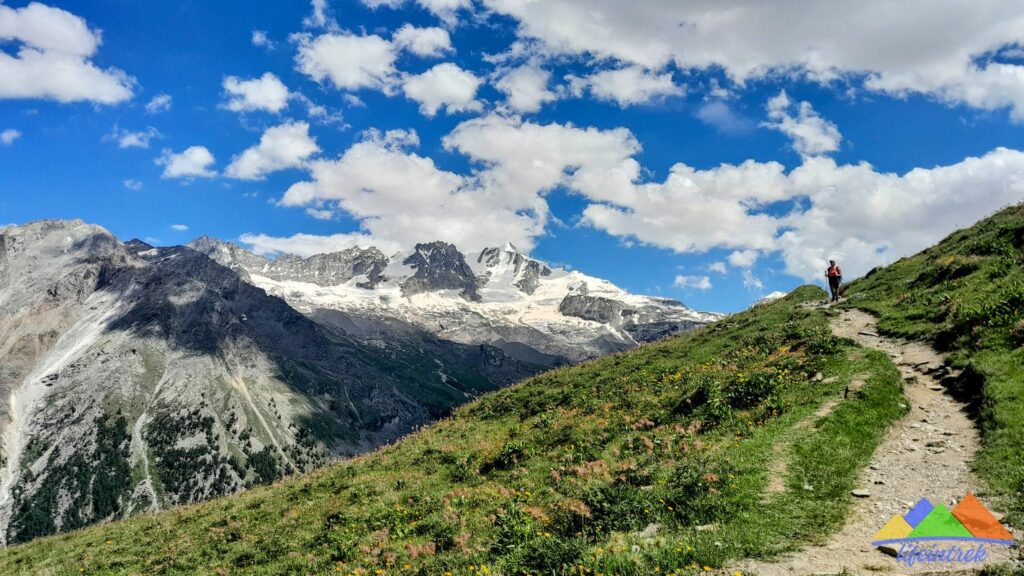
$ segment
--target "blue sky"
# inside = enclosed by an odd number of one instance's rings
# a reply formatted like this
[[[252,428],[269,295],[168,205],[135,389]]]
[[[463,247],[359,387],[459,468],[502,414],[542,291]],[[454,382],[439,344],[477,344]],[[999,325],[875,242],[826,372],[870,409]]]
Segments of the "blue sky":
[[[850,277],[922,248],[956,228],[1024,197],[1024,64],[1024,10],[1002,2],[937,2],[888,10],[880,0],[845,6],[807,0],[764,3],[584,0],[398,0],[198,2],[57,1],[39,4],[8,0],[0,3],[0,224],[47,218],[79,218],[103,225],[122,238],[148,238],[159,244],[183,243],[201,234],[246,242],[259,251],[311,252],[371,243],[394,249],[440,237],[468,251],[510,240],[539,258],[609,279],[630,291],[675,297],[700,310],[735,311],[764,295],[815,279],[825,259],[837,255]]]

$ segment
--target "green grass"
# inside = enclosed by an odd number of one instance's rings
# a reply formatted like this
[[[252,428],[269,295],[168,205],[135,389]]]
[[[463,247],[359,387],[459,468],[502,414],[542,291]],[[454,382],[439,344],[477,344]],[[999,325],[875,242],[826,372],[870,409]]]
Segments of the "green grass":
[[[742,557],[765,557],[825,538],[842,524],[855,478],[892,422],[905,412],[899,374],[888,358],[832,337],[825,313],[800,305],[824,298],[821,290],[804,286],[783,300],[734,316],[698,332],[543,374],[462,407],[451,417],[375,453],[236,496],[38,540],[0,552],[0,573],[65,574],[521,574],[652,574],[693,573]],[[778,443],[788,445],[785,490],[769,497],[765,490]],[[817,422],[813,414],[825,400],[842,400],[842,389],[856,376],[868,384]]]
[[[958,388],[971,401],[981,425],[983,445],[974,465],[992,495],[1000,498],[1010,523],[1024,526],[1024,205],[1006,209],[969,229],[956,232],[931,249],[882,269],[848,287],[849,305],[872,311],[880,317],[879,327],[886,334],[930,341],[949,353],[950,363],[966,371]]]

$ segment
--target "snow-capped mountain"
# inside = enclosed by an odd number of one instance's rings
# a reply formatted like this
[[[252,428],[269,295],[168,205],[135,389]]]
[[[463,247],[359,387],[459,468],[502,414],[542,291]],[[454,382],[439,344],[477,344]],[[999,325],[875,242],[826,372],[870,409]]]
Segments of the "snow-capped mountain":
[[[722,317],[718,314],[697,312],[674,300],[630,294],[605,280],[552,266],[523,254],[510,244],[463,255],[454,245],[440,241],[418,244],[411,250],[388,257],[375,248],[354,247],[340,252],[303,258],[287,255],[268,260],[231,243],[203,237],[191,242],[190,247],[239,272],[253,284],[288,301],[293,307],[315,318],[324,319],[326,311],[341,313],[348,319],[390,319],[413,325],[438,337],[465,344],[491,344],[514,357],[532,362],[578,361],[701,326]]]

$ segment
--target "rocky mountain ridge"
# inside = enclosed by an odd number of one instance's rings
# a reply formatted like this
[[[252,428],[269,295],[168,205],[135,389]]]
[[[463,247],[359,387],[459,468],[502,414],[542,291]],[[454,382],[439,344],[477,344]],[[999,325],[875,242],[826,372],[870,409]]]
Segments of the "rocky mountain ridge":
[[[392,320],[415,326],[437,337],[465,344],[487,344],[499,347],[514,357],[535,362],[539,357],[573,362],[625,349],[672,334],[693,329],[718,319],[722,315],[694,311],[676,300],[633,295],[606,281],[577,272],[556,268],[519,252],[511,243],[464,255],[455,245],[439,241],[417,244],[412,250],[386,257],[376,248],[354,248],[304,259],[285,255],[270,259],[254,254],[235,244],[202,238],[189,245],[241,273],[257,286],[281,297],[306,314],[315,316],[323,311],[341,312],[350,317]],[[325,273],[324,261],[342,264]]]

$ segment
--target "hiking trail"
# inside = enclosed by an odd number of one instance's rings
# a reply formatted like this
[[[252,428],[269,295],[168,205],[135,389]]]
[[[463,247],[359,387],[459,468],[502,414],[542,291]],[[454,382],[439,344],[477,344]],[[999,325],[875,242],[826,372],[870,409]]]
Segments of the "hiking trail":
[[[862,346],[889,354],[900,371],[905,383],[905,395],[910,407],[909,413],[893,425],[875,451],[869,466],[860,472],[855,489],[867,491],[867,497],[855,497],[845,526],[825,543],[785,555],[773,562],[743,561],[728,570],[764,576],[822,574],[906,574],[951,572],[963,573],[982,565],[919,563],[910,567],[871,546],[872,536],[895,514],[903,514],[923,496],[950,508],[968,492],[978,492],[979,484],[968,467],[979,448],[979,434],[962,404],[949,395],[941,380],[958,376],[945,366],[943,357],[926,343],[905,342],[878,335],[876,319],[867,312],[847,309],[830,323],[835,336],[853,339]],[[1017,558],[1018,550],[1007,546],[990,545],[986,547],[990,554],[987,564],[1007,562]]]

